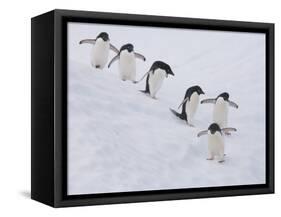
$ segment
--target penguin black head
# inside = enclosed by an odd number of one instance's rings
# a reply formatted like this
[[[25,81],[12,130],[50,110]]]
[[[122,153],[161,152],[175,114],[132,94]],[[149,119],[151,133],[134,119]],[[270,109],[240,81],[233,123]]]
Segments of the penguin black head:
[[[196,85],[196,86],[191,87],[193,92],[197,92],[199,96],[201,94],[205,94],[203,91],[200,86]]]
[[[223,92],[225,93],[220,93],[222,94],[218,95],[217,100],[220,96],[221,97],[226,101],[230,100],[229,99],[229,94],[227,92]]]
[[[171,75],[174,76],[174,74],[169,65],[167,65],[166,73]]]
[[[174,76],[174,75],[173,71],[172,71],[170,66],[166,63],[162,61],[155,61],[152,65],[150,70],[153,71],[159,68],[166,71],[167,75],[169,74]]]
[[[213,123],[209,126],[208,130],[212,133],[210,134],[215,134],[216,132],[220,132],[221,134],[221,130],[218,124],[217,123]]]
[[[134,51],[134,46],[131,44],[129,43],[124,45],[120,48],[120,52],[124,50],[127,50],[130,54],[130,52]]]
[[[109,41],[109,37],[108,33],[104,32],[101,32],[96,38],[96,39],[101,38],[105,41]]]
[[[185,98],[188,98],[186,97],[190,98],[193,93],[196,92],[197,92],[198,95],[203,94],[205,94],[201,88],[200,86],[196,85],[197,86],[193,86],[187,89],[186,91]]]

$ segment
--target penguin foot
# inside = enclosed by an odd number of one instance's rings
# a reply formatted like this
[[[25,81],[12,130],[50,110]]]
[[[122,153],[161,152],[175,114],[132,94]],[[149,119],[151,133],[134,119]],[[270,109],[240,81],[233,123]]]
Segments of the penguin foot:
[[[222,163],[226,160],[223,159],[221,160],[219,160],[218,163]]]
[[[186,124],[190,127],[195,127],[193,124],[188,123]]]
[[[98,69],[100,69],[102,67],[99,65],[94,66]]]
[[[186,119],[185,119],[188,126],[191,127],[196,127],[194,125],[190,123],[190,122],[187,118],[186,116]]]
[[[141,92],[145,94],[146,95],[148,95],[150,93],[145,90],[138,90]]]
[[[205,159],[207,160],[214,160],[214,157],[209,157],[207,158]]]

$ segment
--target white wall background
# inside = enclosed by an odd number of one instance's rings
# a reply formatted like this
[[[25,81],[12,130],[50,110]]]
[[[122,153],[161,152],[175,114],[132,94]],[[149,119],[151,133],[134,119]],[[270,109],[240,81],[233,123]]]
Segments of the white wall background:
[[[1,102],[0,111],[0,143],[1,147],[0,158],[0,193],[0,216],[7,216],[19,215],[38,216],[146,216],[216,216],[221,214],[225,216],[266,215],[280,212],[280,190],[279,186],[280,176],[279,172],[281,161],[279,157],[281,149],[278,147],[281,140],[280,134],[276,136],[276,195],[249,196],[192,200],[145,203],[61,209],[52,209],[29,199],[30,185],[30,18],[55,8],[100,11],[132,13],[218,19],[271,22],[276,23],[276,59],[276,84],[281,81],[279,60],[281,50],[279,37],[281,36],[280,23],[281,25],[280,4],[278,0],[257,1],[234,0],[228,1],[219,0],[205,1],[200,0],[192,1],[182,1],[176,0],[164,2],[147,0],[133,1],[109,0],[105,1],[97,0],[74,1],[68,0],[54,1],[56,0],[42,1],[29,0],[23,1],[11,1],[1,3],[0,59],[0,98]],[[278,99],[281,87],[276,85],[276,112],[281,109],[281,103]],[[281,129],[280,113],[276,113],[276,133]]]

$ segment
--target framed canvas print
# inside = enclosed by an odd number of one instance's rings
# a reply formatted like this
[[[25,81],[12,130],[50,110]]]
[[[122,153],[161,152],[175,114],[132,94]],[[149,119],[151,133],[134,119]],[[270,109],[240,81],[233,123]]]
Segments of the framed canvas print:
[[[151,16],[62,10],[55,10],[32,19],[32,198],[36,200],[55,207],[151,201],[274,193],[274,24],[262,23]]]

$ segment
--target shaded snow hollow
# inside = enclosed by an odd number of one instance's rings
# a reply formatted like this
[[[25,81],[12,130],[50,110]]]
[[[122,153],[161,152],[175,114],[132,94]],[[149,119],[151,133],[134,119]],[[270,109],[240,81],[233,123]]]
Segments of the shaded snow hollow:
[[[265,34],[224,32],[218,31],[187,30],[141,27],[70,23],[68,27],[68,172],[68,195],[84,194],[186,188],[255,184],[265,184]],[[137,90],[144,89],[145,80],[138,84],[120,81],[118,73],[118,64],[114,63],[110,69],[98,70],[90,66],[90,45],[78,45],[81,39],[94,37],[101,31],[108,31],[112,43],[118,47],[129,42],[134,43],[136,51],[146,56],[147,62],[137,61],[137,77],[140,78],[150,67],[155,60],[162,60],[170,64],[176,76],[165,79],[155,101]],[[206,94],[203,98],[215,97],[219,94],[226,91],[230,93],[230,99],[239,105],[239,109],[229,108],[229,126],[238,128],[238,132],[225,138],[226,154],[225,162],[221,164],[216,161],[207,161],[207,137],[196,138],[197,133],[207,128],[212,121],[213,104],[199,105],[194,123],[195,128],[188,127],[185,122],[172,115],[168,108],[176,108],[182,100],[187,88],[194,85],[200,85]],[[111,53],[111,59],[115,53]]]

